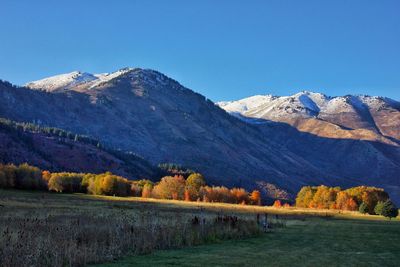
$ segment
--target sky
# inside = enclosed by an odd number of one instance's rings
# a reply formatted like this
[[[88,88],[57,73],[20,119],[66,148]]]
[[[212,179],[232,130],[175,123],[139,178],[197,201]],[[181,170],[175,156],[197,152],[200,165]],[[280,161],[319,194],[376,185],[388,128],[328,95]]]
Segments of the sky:
[[[204,95],[214,101],[234,100],[257,94],[290,95],[302,90],[321,92],[331,96],[354,94],[383,95],[400,101],[400,1],[378,0],[314,0],[259,0],[238,1],[232,0],[170,1],[156,0],[60,1],[2,0],[0,22],[0,78],[19,85],[45,77],[77,70],[93,73],[112,72],[124,67],[137,67],[155,69],[175,79],[185,86]]]

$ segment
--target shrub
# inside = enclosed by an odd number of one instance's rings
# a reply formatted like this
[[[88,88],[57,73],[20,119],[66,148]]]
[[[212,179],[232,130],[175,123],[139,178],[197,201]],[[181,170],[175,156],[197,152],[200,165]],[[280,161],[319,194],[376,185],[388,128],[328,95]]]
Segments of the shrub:
[[[82,185],[82,181],[84,176],[84,174],[76,173],[71,173],[63,172],[61,173],[52,173],[48,182],[48,186],[49,190],[58,192],[73,193],[86,193],[86,186]]]
[[[12,164],[8,164],[6,165],[0,164],[0,188],[13,188],[15,185],[16,175],[16,171],[17,167],[16,166]]]
[[[279,200],[275,200],[274,204],[273,202],[273,207],[277,208],[281,208],[282,206],[281,201]]]
[[[249,203],[249,193],[245,190],[242,188],[234,188],[230,190],[232,196],[234,200],[234,203],[240,204],[244,204]]]
[[[364,202],[363,201],[359,207],[359,212],[363,214],[369,213],[368,212],[368,207],[366,203]]]
[[[185,185],[185,181],[183,177],[184,176],[177,175],[175,176],[169,176],[163,177],[159,183],[153,188],[153,195],[155,198],[181,200],[184,198]]]
[[[147,183],[143,186],[142,193],[142,197],[145,198],[150,198],[152,196],[153,184],[151,183]]]
[[[42,173],[40,169],[36,167],[28,165],[27,163],[23,163],[18,166],[15,170],[15,187],[19,189],[28,189],[32,190],[39,189],[46,189],[47,187],[46,183],[42,178]]]
[[[306,186],[304,188],[303,186],[297,195],[296,200],[296,206],[299,207],[308,208],[313,200],[314,195],[316,191],[316,187]]]
[[[88,193],[96,195],[108,195],[113,196],[111,195],[122,196],[129,196],[131,193],[131,185],[129,181],[125,178],[115,175],[109,172],[107,172],[102,174],[96,175],[93,177],[89,178],[89,184],[87,189]]]
[[[206,185],[204,177],[199,173],[194,173],[190,175],[189,176],[186,181],[186,187],[185,200],[192,201],[190,200],[195,200],[199,198],[199,194],[200,190],[201,187]]]
[[[261,196],[260,191],[256,190],[255,190],[251,193],[250,198],[251,204],[256,205],[261,205]]]
[[[131,195],[137,197],[143,196],[142,195],[142,187],[141,187],[137,184],[136,183],[132,183],[131,186]]]
[[[215,186],[211,187],[209,186],[205,186],[200,189],[200,196],[203,200],[205,202],[215,202],[232,203],[236,203],[235,197],[234,197],[229,189],[223,186]]]
[[[379,201],[376,205],[374,209],[375,214],[380,215],[382,215],[383,207],[384,207],[384,203],[383,201]]]
[[[384,216],[385,217],[391,218],[399,216],[398,215],[398,209],[395,205],[394,203],[389,200],[388,200],[384,202],[383,203],[382,207],[380,211],[380,215]]]
[[[324,209],[337,209],[354,211],[359,209],[359,204],[364,203],[362,208],[371,214],[374,214],[374,208],[379,201],[385,202],[389,197],[387,193],[383,189],[374,187],[360,186],[342,190],[338,187],[328,187],[323,185],[316,187],[306,186],[302,188],[297,195],[296,200],[296,207],[306,207]]]

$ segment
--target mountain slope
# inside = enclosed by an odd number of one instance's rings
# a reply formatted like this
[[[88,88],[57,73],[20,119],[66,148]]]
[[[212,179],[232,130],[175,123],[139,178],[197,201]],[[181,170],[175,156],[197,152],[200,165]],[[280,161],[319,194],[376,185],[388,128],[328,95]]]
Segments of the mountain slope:
[[[139,69],[127,69],[121,73],[99,83],[93,81],[52,87],[52,91],[24,88],[17,88],[5,83],[0,83],[0,116],[19,121],[33,122],[43,125],[56,127],[93,137],[110,146],[137,153],[154,164],[168,162],[181,164],[205,174],[210,183],[252,188],[258,181],[264,181],[295,192],[303,185],[323,183],[329,185],[351,186],[360,184],[383,185],[387,188],[399,186],[399,180],[393,178],[393,174],[400,173],[397,142],[383,136],[385,142],[374,139],[362,142],[358,139],[337,141],[329,137],[312,134],[306,136],[288,124],[272,123],[261,116],[255,125],[231,116],[206,98],[184,87],[177,82],[156,71]],[[299,99],[304,107],[300,112],[305,119],[314,118],[317,109],[305,99]],[[363,156],[365,160],[353,160],[351,166],[344,165],[342,159],[349,159],[348,155],[356,157]],[[338,153],[329,158],[323,155],[333,147],[341,148],[331,153]],[[379,171],[369,171],[372,162],[377,161]],[[277,103],[277,108],[287,113],[283,104]],[[372,129],[366,129],[372,133],[381,136],[378,132]],[[331,123],[332,127],[347,128]]]
[[[388,98],[381,97],[359,96],[330,97],[322,94],[304,91],[291,96],[281,97],[268,95],[264,96],[260,95],[251,97],[236,101],[229,101],[216,103],[232,115],[252,124],[264,132],[268,139],[282,146],[311,163],[318,169],[323,170],[328,173],[334,173],[349,180],[358,177],[366,184],[373,184],[386,188],[396,200],[400,202],[400,103]]]
[[[221,102],[217,104],[222,108],[233,115],[245,118],[250,122],[260,122],[259,120],[266,120],[278,122],[285,122],[301,130],[307,128],[306,132],[310,132],[314,128],[314,133],[320,135],[321,126],[331,129],[335,126],[344,131],[331,135],[329,130],[323,136],[337,138],[350,138],[354,133],[354,139],[364,139],[360,136],[370,136],[368,140],[377,140],[390,143],[391,138],[400,140],[400,102],[388,98],[371,96],[354,96],[350,95],[341,97],[331,97],[318,93],[304,91],[291,96],[280,97],[268,95],[264,96],[259,95],[236,101]],[[319,125],[311,125],[314,127],[308,127],[304,126],[305,120],[310,125],[314,122]]]
[[[137,153],[154,164],[165,162],[178,163],[203,172],[211,182],[218,184],[252,186],[256,180],[266,180],[293,190],[298,188],[299,183],[307,184],[311,177],[316,180],[327,175],[295,155],[264,140],[262,132],[252,126],[232,117],[202,96],[182,86],[175,81],[155,71],[138,69],[134,69],[107,82],[86,89],[74,88],[52,92],[10,87],[3,84],[0,90],[0,115],[17,121],[34,122],[92,136],[108,145]],[[302,174],[298,171],[306,165],[306,169]]]
[[[161,171],[136,155],[129,154],[118,151],[103,148],[98,145],[98,141],[85,137],[66,132],[60,129],[50,128],[43,128],[36,125],[16,123],[8,120],[0,119],[0,162],[18,164],[26,162],[39,167],[45,170],[56,171],[90,172],[95,173],[110,171],[116,174],[133,179],[147,178],[148,179],[156,179]]]

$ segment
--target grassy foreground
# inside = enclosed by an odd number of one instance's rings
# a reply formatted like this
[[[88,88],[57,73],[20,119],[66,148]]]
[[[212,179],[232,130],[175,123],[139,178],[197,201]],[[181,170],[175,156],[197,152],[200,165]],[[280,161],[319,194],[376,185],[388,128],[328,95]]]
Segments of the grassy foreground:
[[[100,266],[297,266],[398,266],[400,255],[400,222],[398,218],[391,221],[379,216],[362,215],[358,213],[323,210],[299,209],[294,208],[286,209],[214,203],[204,203],[134,198],[95,196],[80,194],[61,194],[12,190],[0,190],[0,266],[73,266],[97,263],[112,262]],[[253,238],[245,237],[257,235],[256,214],[268,214],[270,222],[284,223],[286,227],[272,229],[272,232]],[[215,221],[222,216],[236,216],[239,220],[235,224]],[[205,218],[205,224],[194,224],[194,217]],[[127,255],[131,257],[120,258]],[[229,241],[220,240],[233,239]]]
[[[218,244],[205,245],[177,250],[160,251],[147,255],[128,257],[113,264],[104,264],[103,267],[126,266],[399,266],[400,256],[400,221],[380,221],[325,218],[307,218],[302,220],[293,220],[287,221],[287,226],[261,236],[238,241],[225,241]]]

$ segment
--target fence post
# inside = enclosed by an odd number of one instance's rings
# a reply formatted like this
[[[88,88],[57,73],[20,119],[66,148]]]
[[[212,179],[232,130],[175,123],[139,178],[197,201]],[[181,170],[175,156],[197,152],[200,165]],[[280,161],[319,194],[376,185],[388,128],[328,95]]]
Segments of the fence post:
[[[264,215],[263,229],[265,233],[266,231],[267,233],[268,225],[268,216],[266,212]]]

